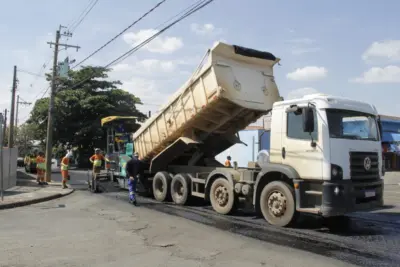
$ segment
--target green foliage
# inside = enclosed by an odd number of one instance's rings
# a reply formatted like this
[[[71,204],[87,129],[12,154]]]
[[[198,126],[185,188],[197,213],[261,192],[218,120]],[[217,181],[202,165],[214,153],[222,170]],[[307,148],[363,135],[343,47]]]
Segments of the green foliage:
[[[24,155],[31,151],[34,147],[37,147],[38,149],[42,149],[42,147],[38,147],[34,145],[36,139],[41,137],[38,134],[38,126],[35,124],[28,124],[26,123],[14,128],[14,145],[18,147],[19,151],[19,155]],[[4,146],[8,146],[9,127],[7,127],[5,134],[4,141]]]
[[[100,122],[101,118],[109,116],[137,116],[142,122],[147,116],[137,110],[136,105],[141,104],[140,99],[126,91],[116,88],[121,85],[121,81],[107,81],[109,69],[98,67],[87,66],[75,71],[70,71],[68,79],[62,78],[57,80],[57,90],[55,101],[55,113],[53,121],[54,125],[54,141],[53,145],[59,147],[59,145],[71,145],[77,147],[81,151],[89,151],[95,147],[105,147],[105,133]],[[37,125],[37,131],[38,139],[45,141],[46,136],[49,99],[45,98],[36,101],[30,117],[28,121],[28,125]],[[88,77],[93,77],[90,79],[85,81]]]

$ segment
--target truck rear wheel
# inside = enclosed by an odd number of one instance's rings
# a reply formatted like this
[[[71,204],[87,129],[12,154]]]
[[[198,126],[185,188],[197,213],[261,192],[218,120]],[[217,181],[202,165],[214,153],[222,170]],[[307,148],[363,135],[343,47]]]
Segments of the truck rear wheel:
[[[185,205],[187,202],[190,196],[191,187],[190,186],[190,177],[186,174],[177,174],[172,178],[171,187],[171,196],[173,200],[174,203],[180,205]]]
[[[168,200],[170,197],[170,191],[171,181],[172,179],[168,172],[158,172],[154,177],[152,183],[153,195],[156,200],[162,202]]]
[[[234,191],[228,180],[224,178],[218,178],[212,183],[210,191],[210,201],[213,208],[217,213],[225,215],[231,213],[235,210],[236,204],[236,199]]]
[[[295,200],[293,188],[288,185],[287,183],[279,181],[273,181],[275,182],[268,183],[263,189],[260,196],[260,208],[264,218],[268,223],[272,225],[284,227],[290,225],[294,220],[296,216]]]

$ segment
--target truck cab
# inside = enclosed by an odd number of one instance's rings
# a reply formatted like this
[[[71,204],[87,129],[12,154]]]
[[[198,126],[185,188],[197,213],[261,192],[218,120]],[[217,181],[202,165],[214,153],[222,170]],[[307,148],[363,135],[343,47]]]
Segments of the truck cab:
[[[384,173],[378,113],[374,106],[363,102],[319,94],[305,96],[301,99],[276,102],[273,106],[271,121],[271,138],[269,162],[259,174],[258,183],[263,183],[276,177],[292,185],[296,201],[296,211],[318,214],[327,217],[343,215],[350,212],[375,209],[383,206],[383,177]],[[255,204],[260,201],[262,187],[259,187],[256,196]],[[259,207],[266,218],[270,217],[271,209],[263,210]],[[272,194],[265,201],[271,203]]]

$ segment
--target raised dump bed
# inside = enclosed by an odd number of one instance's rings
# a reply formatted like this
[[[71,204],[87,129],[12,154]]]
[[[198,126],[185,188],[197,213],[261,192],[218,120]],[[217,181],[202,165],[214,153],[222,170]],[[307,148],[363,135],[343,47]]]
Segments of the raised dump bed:
[[[281,99],[273,74],[273,66],[281,60],[270,53],[218,42],[213,48],[208,51],[207,56],[203,63],[185,85],[161,108],[160,112],[149,119],[133,134],[135,151],[139,153],[140,158],[154,165],[157,157],[159,166],[151,171],[161,170],[161,166],[186,156],[186,160],[180,160],[179,164],[197,165],[199,159],[206,155],[211,158],[239,141],[235,136],[237,132],[269,111],[272,107],[273,103]],[[197,157],[193,151],[192,148],[197,148]],[[162,161],[159,154],[163,154]]]

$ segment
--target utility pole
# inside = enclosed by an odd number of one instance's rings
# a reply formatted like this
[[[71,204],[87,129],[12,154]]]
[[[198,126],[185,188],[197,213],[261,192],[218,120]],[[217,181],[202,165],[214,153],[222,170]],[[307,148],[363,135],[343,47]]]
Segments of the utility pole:
[[[14,146],[14,124],[15,104],[15,97],[17,86],[17,66],[14,66],[13,82],[12,89],[11,105],[10,118],[9,132],[8,141],[8,147],[11,148]]]
[[[0,189],[1,201],[5,200],[4,199],[4,190],[3,183],[4,175],[3,177],[4,172],[3,163],[4,160],[3,155],[3,131],[2,126],[3,128],[5,124],[4,120],[3,115],[4,114],[0,113],[0,130],[1,128],[0,135],[0,174]]]
[[[32,103],[24,101],[20,101],[20,97],[21,96],[17,95],[17,100],[16,104],[17,103],[16,111],[15,126],[16,130],[18,126],[18,118],[19,108],[19,104],[24,105],[31,105]]]
[[[53,122],[54,106],[56,90],[56,83],[58,72],[58,54],[60,46],[67,48],[76,48],[77,50],[81,47],[72,45],[64,44],[59,43],[61,36],[73,37],[71,32],[65,30],[61,35],[61,29],[66,27],[60,25],[59,30],[56,31],[56,37],[55,42],[47,42],[50,46],[54,45],[54,53],[52,75],[51,88],[49,100],[48,121],[47,129],[46,148],[46,177],[46,182],[51,182],[51,162],[52,156],[53,134]]]
[[[3,146],[5,146],[5,142],[6,144],[4,137],[5,139],[6,134],[7,122],[7,114],[8,110],[6,108],[4,111],[4,123],[2,131],[3,135],[2,134],[3,138],[2,141],[0,145]]]

